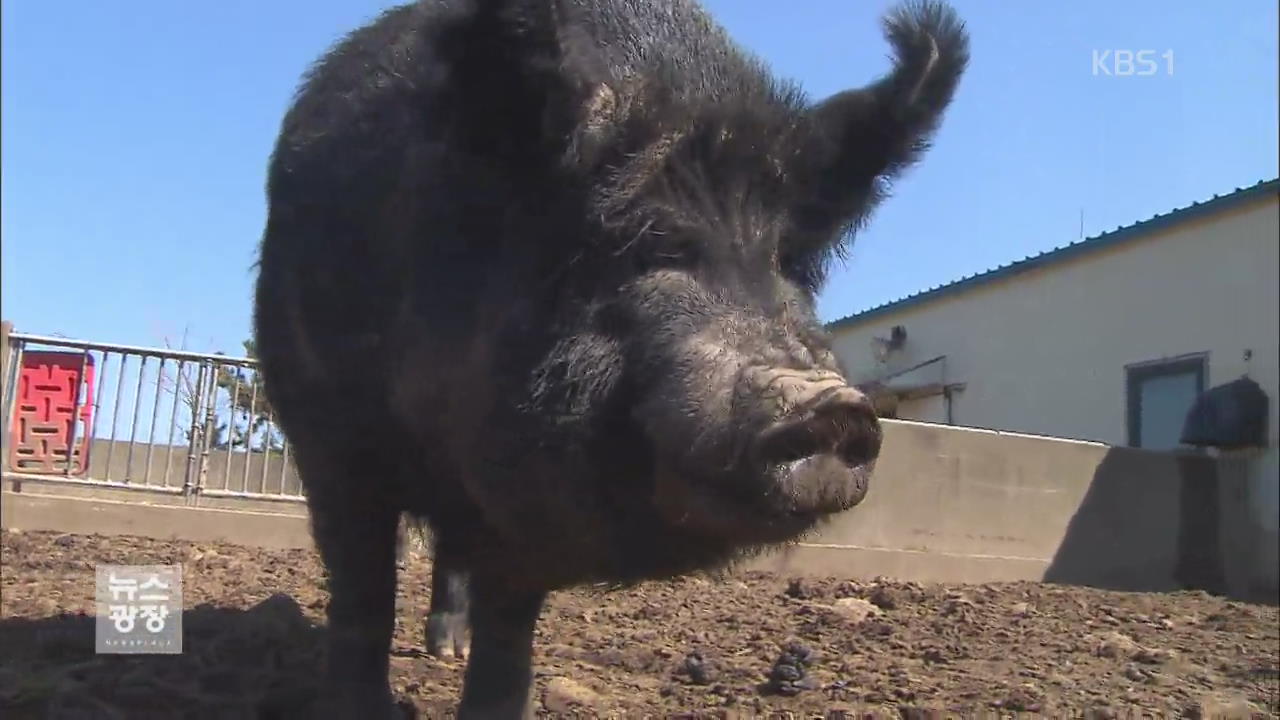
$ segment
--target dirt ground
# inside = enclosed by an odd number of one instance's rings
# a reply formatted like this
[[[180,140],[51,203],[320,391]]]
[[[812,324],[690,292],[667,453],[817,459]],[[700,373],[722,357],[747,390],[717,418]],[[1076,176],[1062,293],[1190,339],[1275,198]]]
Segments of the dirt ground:
[[[1131,716],[1140,711],[1176,717],[1280,717],[1280,622],[1276,607],[1230,602],[1201,593],[1131,594],[1029,583],[950,586],[826,579],[799,582],[764,572],[723,580],[694,577],[617,592],[572,591],[553,595],[543,613],[536,642],[537,698],[546,714],[585,717],[933,717],[1026,711],[1038,715],[1101,717]],[[310,550],[275,551],[229,545],[9,531],[0,534],[0,718],[290,718],[313,693],[321,662],[321,622],[327,597],[318,560]],[[99,655],[94,653],[94,566],[98,563],[177,563],[184,563],[184,646],[182,655]],[[397,629],[391,661],[394,688],[426,718],[450,715],[459,689],[463,662],[435,660],[421,652],[421,619],[429,601],[428,558],[411,552],[401,575]]]

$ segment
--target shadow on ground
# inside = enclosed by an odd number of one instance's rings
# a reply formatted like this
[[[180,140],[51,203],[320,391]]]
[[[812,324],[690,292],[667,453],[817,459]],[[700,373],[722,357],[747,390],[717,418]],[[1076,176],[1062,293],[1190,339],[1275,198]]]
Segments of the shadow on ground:
[[[94,649],[95,617],[81,614],[64,614],[40,619],[0,618],[0,716],[7,720],[121,718],[297,718],[307,716],[321,670],[323,629],[308,620],[290,595],[276,594],[246,611],[204,605],[188,609],[183,616],[183,653],[168,655],[97,654]]]

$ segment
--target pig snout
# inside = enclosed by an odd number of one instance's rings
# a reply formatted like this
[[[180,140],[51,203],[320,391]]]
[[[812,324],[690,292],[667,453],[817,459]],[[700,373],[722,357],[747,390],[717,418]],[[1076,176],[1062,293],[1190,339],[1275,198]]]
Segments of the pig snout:
[[[783,418],[773,423],[756,437],[755,454],[757,459],[770,465],[784,464],[818,455],[832,455],[849,467],[861,467],[873,462],[879,453],[881,441],[880,426],[873,408],[864,394],[848,385],[818,382],[807,388],[813,395]]]
[[[751,457],[771,475],[793,511],[808,513],[838,512],[860,503],[867,493],[872,469],[880,451],[882,436],[880,423],[868,398],[835,373],[799,373],[791,371],[763,371],[754,378],[763,391],[758,396],[772,403],[772,420],[754,436],[751,446]]]

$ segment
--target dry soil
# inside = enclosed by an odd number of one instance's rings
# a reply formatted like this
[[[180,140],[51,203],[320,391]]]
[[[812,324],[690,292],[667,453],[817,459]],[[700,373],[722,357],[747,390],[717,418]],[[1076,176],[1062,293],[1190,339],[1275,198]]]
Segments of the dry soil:
[[[1277,717],[1280,712],[1280,623],[1276,607],[1232,602],[1198,592],[1143,594],[1027,583],[960,586],[833,578],[800,581],[761,572],[722,579],[691,577],[611,593],[587,589],[553,595],[542,614],[535,649],[537,704],[547,715],[589,717],[932,717],[1027,713],[1060,717],[1179,716]],[[256,549],[222,544],[9,531],[0,534],[0,718],[291,718],[314,694],[322,660],[323,613],[327,598],[320,565],[313,551]],[[184,649],[180,655],[127,656],[94,653],[94,568],[97,563],[184,564]],[[424,718],[450,715],[464,668],[460,660],[438,660],[421,653],[422,618],[429,599],[429,558],[414,552],[401,571],[397,625],[391,660],[393,689]]]

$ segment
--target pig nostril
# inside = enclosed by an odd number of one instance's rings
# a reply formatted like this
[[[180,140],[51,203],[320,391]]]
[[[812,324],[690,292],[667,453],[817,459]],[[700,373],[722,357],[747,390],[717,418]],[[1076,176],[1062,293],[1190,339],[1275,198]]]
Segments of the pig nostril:
[[[783,464],[800,460],[831,449],[830,442],[825,439],[812,420],[801,420],[781,423],[765,431],[758,441],[757,450],[760,459],[769,464]]]
[[[804,417],[781,422],[766,430],[758,439],[756,448],[758,457],[768,464],[783,464],[822,454],[835,454],[846,464],[855,467],[867,464],[878,455],[881,438],[879,424],[872,408],[860,394],[848,387],[841,391],[825,393],[820,401],[811,407]]]
[[[838,446],[837,453],[846,464],[855,467],[870,463],[878,456],[881,442],[881,432],[876,422],[862,422],[857,431],[848,433]]]
[[[849,466],[860,466],[872,461],[878,455],[881,441],[881,430],[873,408],[863,395],[851,389],[831,395],[814,409],[815,420],[826,424],[833,440],[831,449]]]

